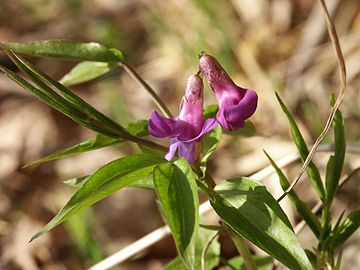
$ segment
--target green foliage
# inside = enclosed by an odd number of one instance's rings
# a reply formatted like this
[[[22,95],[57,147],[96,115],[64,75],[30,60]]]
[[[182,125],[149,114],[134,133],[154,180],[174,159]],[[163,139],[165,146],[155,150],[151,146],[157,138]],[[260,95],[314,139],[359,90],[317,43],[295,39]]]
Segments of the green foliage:
[[[64,77],[58,81],[65,86],[70,86],[90,81],[100,77],[112,71],[118,67],[117,63],[109,62],[97,62],[85,61],[81,62],[71,69],[71,71],[64,76]]]
[[[308,157],[309,151],[305,141],[291,113],[285,104],[277,93],[275,93],[278,101],[289,122],[291,129],[292,136],[295,144],[303,162]],[[314,188],[318,194],[322,201],[325,199],[325,190],[321,179],[320,174],[316,166],[313,162],[310,162],[306,170],[311,184]]]
[[[343,118],[340,110],[337,110],[333,121],[334,135],[334,140],[335,150],[334,155],[331,156],[328,162],[326,170],[326,177],[325,181],[326,187],[326,198],[328,205],[332,202],[334,195],[337,190],[343,167],[346,149],[345,131]]]
[[[37,165],[50,161],[56,160],[78,154],[94,150],[108,146],[118,143],[123,142],[124,140],[120,138],[113,138],[102,135],[97,135],[96,137],[86,140],[75,145],[64,149],[59,150],[45,157],[30,163],[25,166],[26,167]]]
[[[120,62],[124,60],[123,54],[119,50],[115,49],[110,49],[98,43],[93,42],[87,43],[82,43],[70,40],[45,40],[43,41],[37,41],[22,43],[10,43],[12,42],[3,43],[7,49],[19,53],[33,56],[55,58],[61,59],[80,60],[85,61],[108,62]]]
[[[253,258],[252,259],[255,263],[257,267],[257,270],[269,270],[273,263],[273,259],[271,257],[267,256],[259,256],[255,255],[251,257]],[[243,258],[240,256],[236,256],[228,261],[226,265],[227,265],[227,269],[232,270],[246,270],[246,267]]]
[[[335,250],[341,247],[348,238],[359,228],[360,224],[360,208],[358,208],[350,213],[343,221],[339,223],[339,225],[335,227],[329,242],[328,247],[331,250]]]
[[[123,188],[152,173],[153,170],[156,165],[167,161],[163,159],[149,155],[140,154],[142,155],[136,155],[124,157],[113,161],[105,165],[99,169],[84,182],[67,203],[52,220],[32,237],[30,241],[33,240],[52,229],[82,209],[89,206],[106,197],[112,193]]]
[[[203,250],[208,242],[213,236],[214,232],[208,230],[200,227],[199,230],[198,237],[195,244],[195,260],[194,269],[201,269],[201,258]],[[207,251],[205,255],[205,270],[211,270],[215,268],[219,264],[220,258],[219,260],[220,252],[220,245],[218,241],[218,237],[216,237],[211,243],[208,247]],[[187,269],[181,259],[177,257],[165,266],[163,270],[185,270]]]
[[[194,174],[186,160],[180,159],[173,164],[169,163],[162,164],[155,168],[154,173],[154,181],[155,189],[161,204],[165,218],[171,230],[179,255],[188,269],[194,269],[195,261],[195,245],[199,227],[198,200],[197,187]]]
[[[200,183],[200,185],[209,194],[211,204],[218,215],[237,233],[246,238],[273,257],[291,269],[312,269],[311,265],[307,258],[305,253],[297,239],[289,221],[279,205],[267,190],[256,181],[251,179],[242,177],[225,181],[216,186],[215,191],[210,190]]]
[[[298,213],[304,220],[315,235],[315,236],[319,238],[320,237],[321,229],[321,225],[318,219],[315,214],[312,213],[310,208],[299,198],[294,190],[291,190],[287,195],[290,200],[294,206]],[[285,191],[290,185],[288,180],[284,174],[271,157],[264,151],[264,152],[268,158],[275,170],[279,178],[279,181],[283,190]]]
[[[219,145],[222,133],[222,129],[220,125],[218,125],[218,126],[204,136],[203,136],[201,144],[200,168],[203,174],[204,176],[206,171],[207,162],[209,158],[213,153]]]

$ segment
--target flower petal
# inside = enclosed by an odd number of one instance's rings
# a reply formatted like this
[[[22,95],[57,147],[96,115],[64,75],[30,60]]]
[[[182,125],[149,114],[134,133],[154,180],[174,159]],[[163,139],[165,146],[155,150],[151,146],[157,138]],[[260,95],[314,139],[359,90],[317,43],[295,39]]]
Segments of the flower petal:
[[[174,140],[171,140],[171,145],[170,143],[169,149],[166,155],[165,154],[165,159],[169,161],[171,161],[173,158],[177,150],[180,143],[180,141],[179,143],[176,139],[172,139]]]
[[[187,140],[178,140],[185,143],[193,142],[198,140],[204,135],[209,132],[217,126],[217,119],[213,118],[210,118],[205,120],[202,128],[199,134],[195,137],[191,139]]]
[[[195,162],[196,157],[195,144],[197,143],[193,142],[187,143],[179,142],[178,148],[178,152],[179,158],[185,158],[191,164]]]
[[[224,112],[223,114],[231,129],[232,130],[236,130],[243,127],[244,125],[244,121],[254,114],[255,110],[256,112],[258,98],[257,94],[252,90],[247,89],[244,96],[243,97],[238,104],[225,108],[224,107]]]
[[[151,115],[149,122],[148,129],[150,134],[155,137],[162,138],[167,138],[177,136],[175,135],[174,134],[174,127],[176,122],[177,121],[173,119],[169,119],[159,114],[158,112],[154,111]]]

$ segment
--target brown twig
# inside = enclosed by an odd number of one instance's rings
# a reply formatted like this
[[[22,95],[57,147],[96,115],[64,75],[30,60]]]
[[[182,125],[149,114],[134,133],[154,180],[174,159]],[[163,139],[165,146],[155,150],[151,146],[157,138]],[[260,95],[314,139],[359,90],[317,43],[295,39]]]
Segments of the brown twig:
[[[330,38],[335,50],[339,66],[340,74],[340,91],[338,96],[328,118],[325,126],[323,130],[315,142],[308,155],[300,171],[295,179],[291,184],[287,190],[279,197],[278,202],[282,200],[295,186],[301,177],[312,160],[318,147],[328,132],[330,128],[334,118],[335,114],[342,102],[346,89],[346,68],[344,59],[340,44],[336,30],[333,22],[326,5],[325,0],[320,0],[321,5],[324,13]]]

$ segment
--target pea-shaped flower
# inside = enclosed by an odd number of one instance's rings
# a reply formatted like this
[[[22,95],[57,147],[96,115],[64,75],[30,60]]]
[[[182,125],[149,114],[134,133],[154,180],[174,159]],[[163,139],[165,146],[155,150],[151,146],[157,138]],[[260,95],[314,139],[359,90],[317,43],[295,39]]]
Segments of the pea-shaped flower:
[[[180,112],[177,118],[171,119],[164,117],[154,110],[149,121],[149,131],[152,136],[160,138],[171,138],[171,143],[168,152],[165,157],[167,160],[171,160],[178,149],[178,156],[186,158],[189,163],[194,163],[196,159],[196,142],[200,141],[203,135],[207,133],[216,127],[217,123],[216,119],[212,118],[205,120],[202,115],[203,109],[203,83],[199,75],[192,75],[187,79],[185,94],[182,99],[180,106]]]
[[[254,114],[257,107],[258,96],[253,90],[241,88],[235,84],[216,59],[204,52],[201,55],[199,62],[200,67],[210,86],[215,93],[218,100],[219,108],[216,117],[217,120],[224,129],[234,131],[244,127],[245,121],[247,119]]]

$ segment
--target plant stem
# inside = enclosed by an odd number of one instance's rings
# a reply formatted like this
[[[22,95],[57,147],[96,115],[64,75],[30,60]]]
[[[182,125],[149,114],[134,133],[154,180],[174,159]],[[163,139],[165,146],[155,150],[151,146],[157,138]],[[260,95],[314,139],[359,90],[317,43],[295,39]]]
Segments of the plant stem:
[[[147,82],[143,80],[139,74],[130,66],[127,63],[123,62],[119,64],[119,65],[124,68],[127,73],[140,85],[145,88],[146,91],[152,96],[153,100],[157,106],[164,115],[165,116],[169,118],[172,118],[173,116],[167,107],[164,103],[152,88]]]
[[[226,225],[226,229],[228,233],[235,245],[238,251],[243,258],[247,270],[255,270],[258,268],[252,258],[251,253],[247,244],[244,238],[238,234],[233,231],[232,229],[227,226]]]

